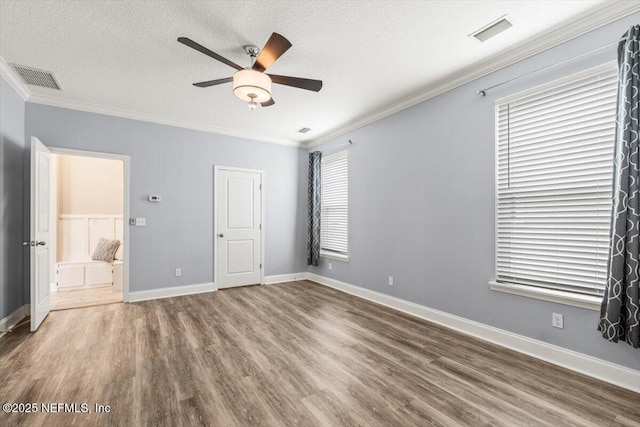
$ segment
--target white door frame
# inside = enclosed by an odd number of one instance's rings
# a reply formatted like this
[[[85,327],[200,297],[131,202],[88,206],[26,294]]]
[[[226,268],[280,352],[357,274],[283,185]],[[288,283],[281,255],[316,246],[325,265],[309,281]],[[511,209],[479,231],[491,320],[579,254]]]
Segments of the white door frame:
[[[263,170],[222,166],[214,165],[214,181],[213,185],[214,195],[213,235],[214,245],[214,258],[213,262],[214,272],[214,281],[215,289],[218,290],[218,270],[217,266],[218,262],[218,243],[217,220],[218,204],[216,187],[218,179],[218,171],[223,170],[253,173],[260,174],[262,190],[260,193],[260,210],[261,208],[260,218],[262,227],[260,231],[261,247],[260,254],[262,267],[260,270],[260,284],[264,286],[264,279],[266,266],[265,263],[265,232],[266,228],[265,221],[265,175]]]
[[[123,302],[130,302],[129,291],[129,277],[130,241],[130,229],[128,223],[130,216],[130,156],[126,155],[73,149],[54,147],[48,147],[52,154],[63,155],[71,155],[123,161],[123,186],[124,184],[123,193],[123,249],[124,256],[123,263]]]

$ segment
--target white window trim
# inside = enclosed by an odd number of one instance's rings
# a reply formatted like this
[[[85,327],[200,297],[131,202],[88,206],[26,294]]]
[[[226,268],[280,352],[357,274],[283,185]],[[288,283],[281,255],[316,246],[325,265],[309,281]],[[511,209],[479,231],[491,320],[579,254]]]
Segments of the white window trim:
[[[602,297],[587,295],[582,295],[577,293],[551,289],[542,288],[534,286],[502,282],[493,280],[488,283],[491,290],[555,303],[577,307],[590,310],[599,311],[601,307]],[[611,61],[592,68],[583,72],[575,73],[569,76],[513,94],[494,100],[496,106],[549,88],[562,83],[567,83],[594,72],[604,71],[612,67],[617,67],[616,61]],[[495,253],[495,257],[497,260],[497,245],[494,245]],[[495,202],[495,211],[497,214],[497,196]],[[497,181],[497,158],[495,172]],[[497,227],[497,222],[494,217],[494,223]]]
[[[491,281],[489,283],[491,290],[532,298],[545,301],[578,307],[591,310],[599,311],[601,304],[601,298],[593,296],[585,295],[569,292],[524,285]]]
[[[348,262],[350,261],[350,256],[346,254],[342,254],[333,252],[331,251],[321,250],[320,253],[320,257],[325,258],[327,258],[341,261]]]

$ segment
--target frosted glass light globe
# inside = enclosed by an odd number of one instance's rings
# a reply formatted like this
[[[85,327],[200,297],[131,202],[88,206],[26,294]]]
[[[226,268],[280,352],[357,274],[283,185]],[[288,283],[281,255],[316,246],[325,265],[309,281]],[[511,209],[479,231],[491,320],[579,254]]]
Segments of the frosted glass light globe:
[[[249,69],[245,69],[237,72],[233,75],[233,94],[240,99],[248,102],[253,99],[255,102],[260,103],[268,101],[271,97],[271,80],[269,76],[263,73]]]

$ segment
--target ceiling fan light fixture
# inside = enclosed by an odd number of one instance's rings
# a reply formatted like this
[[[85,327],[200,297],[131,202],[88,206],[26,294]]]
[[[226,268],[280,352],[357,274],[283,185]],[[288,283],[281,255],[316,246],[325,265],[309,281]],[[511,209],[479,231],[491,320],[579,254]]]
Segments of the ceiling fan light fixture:
[[[275,105],[271,95],[271,87],[273,83],[316,92],[321,90],[323,83],[319,80],[279,75],[268,75],[264,73],[267,69],[291,47],[291,43],[280,34],[273,33],[262,50],[252,45],[244,46],[244,50],[251,58],[251,67],[244,68],[186,37],[178,37],[178,42],[208,56],[237,70],[234,76],[193,83],[195,87],[206,88],[232,82],[234,96],[248,103],[249,109],[254,110],[259,103],[263,108]]]
[[[270,77],[264,73],[248,69],[244,69],[236,72],[233,76],[233,92],[236,97],[247,102],[263,103],[271,99],[271,87],[272,83]]]

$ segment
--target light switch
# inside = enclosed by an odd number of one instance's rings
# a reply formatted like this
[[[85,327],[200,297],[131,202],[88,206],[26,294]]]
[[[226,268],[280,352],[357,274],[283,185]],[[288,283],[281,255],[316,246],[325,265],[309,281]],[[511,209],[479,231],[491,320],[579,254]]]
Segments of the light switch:
[[[130,225],[137,226],[146,226],[146,218],[130,218],[129,223]]]

